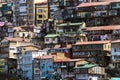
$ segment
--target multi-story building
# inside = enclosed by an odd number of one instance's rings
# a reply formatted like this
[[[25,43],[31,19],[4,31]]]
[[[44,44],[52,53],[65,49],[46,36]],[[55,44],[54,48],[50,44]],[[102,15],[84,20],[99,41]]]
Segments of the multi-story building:
[[[48,20],[48,6],[47,2],[37,2],[39,3],[35,3],[35,24],[38,28],[39,25],[39,27],[43,26],[44,21],[47,20]]]
[[[87,41],[86,35],[85,35],[81,29],[85,27],[85,23],[74,23],[68,22],[66,23],[58,24],[56,27],[56,32],[57,34],[61,34],[60,39],[61,41],[71,44],[69,43],[74,43],[78,41]]]
[[[116,74],[120,75],[119,71],[120,73],[120,71],[119,67],[120,69],[120,53],[119,55],[120,51],[120,48],[119,43],[120,45],[120,40],[118,39],[119,40],[115,40],[111,42],[111,62],[114,68],[116,69],[117,73]]]
[[[34,70],[34,75],[33,73],[34,77],[34,80],[45,79],[51,79],[53,75],[54,71],[53,64],[54,59],[52,55],[46,55],[42,56],[39,56],[35,58],[34,59],[34,68],[33,66]]]
[[[52,48],[57,44],[59,43],[59,34],[49,34],[45,36],[44,43],[47,49],[48,48]]]
[[[73,44],[72,49],[72,58],[76,59],[77,58],[83,58],[88,60],[89,61],[94,62],[102,66],[107,66],[109,64],[110,60],[111,53],[110,55],[111,51],[110,52],[111,48],[111,44],[110,41],[91,41],[87,42],[78,42],[75,44]]]
[[[105,77],[105,68],[98,65],[94,63],[84,62],[78,62],[80,63],[76,65],[74,70],[75,76],[75,80],[103,80]]]
[[[22,69],[21,67],[22,72],[22,76],[25,78],[30,79],[28,80],[33,80],[33,61],[35,57],[39,56],[38,51],[32,51],[34,50],[30,51],[26,51],[22,56],[22,62],[21,60],[22,64]]]
[[[13,16],[15,24],[13,25],[33,25],[34,23],[34,14],[33,16],[34,12],[34,0],[14,0],[16,1],[13,0],[13,3],[14,7],[13,5],[14,13],[13,11],[14,15],[13,14],[14,18]]]
[[[76,64],[76,62],[81,61],[81,59],[71,59],[65,56],[65,54],[63,53],[57,52],[59,53],[53,54],[54,56],[54,65],[55,73],[59,74],[58,75],[56,78],[60,79],[64,79],[71,80],[75,79],[74,70],[74,68]]]
[[[16,59],[16,55],[13,53],[17,53],[17,47],[23,45],[31,44],[30,41],[30,40],[22,38],[13,38],[7,37],[1,41],[1,47],[0,45],[1,49],[0,51],[1,51],[0,55],[2,55],[0,57],[5,58],[11,58]]]

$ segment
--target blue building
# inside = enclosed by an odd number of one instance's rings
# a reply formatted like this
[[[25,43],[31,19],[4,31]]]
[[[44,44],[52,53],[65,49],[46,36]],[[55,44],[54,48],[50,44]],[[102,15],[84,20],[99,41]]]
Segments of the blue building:
[[[53,72],[54,72],[53,63],[53,56],[51,55],[47,55],[43,56],[39,56],[34,59],[34,80],[44,79],[45,78],[50,78],[48,79],[52,78]]]

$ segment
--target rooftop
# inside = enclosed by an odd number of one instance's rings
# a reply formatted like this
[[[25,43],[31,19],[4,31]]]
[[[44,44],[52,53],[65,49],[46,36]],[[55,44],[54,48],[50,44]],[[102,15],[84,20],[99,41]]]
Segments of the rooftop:
[[[93,31],[98,30],[96,31],[105,30],[115,30],[120,29],[120,25],[111,25],[109,26],[102,26],[90,27],[89,27],[84,28],[89,31]]]
[[[116,40],[111,41],[111,43],[120,43],[120,39]]]
[[[77,26],[84,24],[82,23],[63,23],[58,25],[57,26],[57,27],[70,26],[76,26],[79,25]]]
[[[109,5],[111,3],[108,1],[104,2],[96,2],[86,3],[82,3],[77,6],[78,8],[83,7],[88,7],[92,6],[105,5]]]
[[[99,65],[91,63],[87,63],[83,65],[79,65],[75,68],[91,68]]]
[[[4,38],[7,39],[9,41],[15,41],[22,42],[22,41],[26,42],[30,42],[30,39],[24,39],[23,41],[23,38],[18,38],[20,37],[16,38],[6,37]]]
[[[45,56],[40,56],[34,58],[41,59],[49,59],[55,57],[52,55],[43,55]]]
[[[59,34],[49,34],[44,37],[46,38],[53,38],[59,36]]]
[[[108,40],[105,41],[94,41],[82,42],[78,42],[75,44],[72,45],[82,45],[95,44],[106,44],[111,42]]]

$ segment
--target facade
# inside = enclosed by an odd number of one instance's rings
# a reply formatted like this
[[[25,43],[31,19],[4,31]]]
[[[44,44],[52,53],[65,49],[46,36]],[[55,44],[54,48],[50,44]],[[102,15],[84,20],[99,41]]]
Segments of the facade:
[[[18,26],[25,25],[33,25],[34,23],[34,14],[33,16],[34,12],[34,0],[16,0],[18,1],[14,0],[16,1],[13,0],[14,8],[13,6],[14,12],[14,22],[17,24],[13,24]]]
[[[60,38],[61,42],[64,42],[69,44],[73,44],[78,41],[84,42],[82,41],[87,41],[86,35],[85,35],[81,29],[85,27],[86,26],[85,23],[73,23],[70,22],[66,23],[58,24],[56,27],[56,32],[57,34],[61,34]]]
[[[47,2],[41,2],[39,3],[35,3],[35,24],[38,28],[39,27],[43,26],[43,24],[45,20],[48,20],[48,6]]]
[[[120,56],[119,51],[120,53],[119,49],[120,51],[119,47],[120,41],[119,40],[115,40],[111,42],[111,62],[113,66],[116,70],[118,73],[117,73],[119,76],[120,72],[119,74],[120,69],[119,71],[120,65]]]
[[[58,53],[53,54],[54,56],[54,67],[55,73],[59,74],[57,76],[58,79],[66,79],[71,80],[75,79],[74,70],[75,65],[77,61],[80,61],[80,59],[71,59],[65,56],[65,54],[63,53],[58,52]]]
[[[13,53],[17,53],[17,47],[21,45],[23,45],[27,44],[25,45],[30,44],[30,40],[21,38],[13,38],[7,37],[1,41],[1,55],[0,53],[1,57],[6,58],[11,58],[16,59],[16,55]]]
[[[104,68],[92,63],[80,63],[80,64],[76,66],[74,72],[75,70],[75,80],[103,80],[105,76],[105,68]]]
[[[29,39],[32,38],[34,35],[32,26],[29,26],[27,27],[27,26],[19,26],[19,27],[14,27],[13,29],[14,29],[14,37],[27,38]],[[29,27],[29,28],[28,27]]]
[[[37,56],[39,56],[38,51],[26,51],[22,56],[22,62],[21,60],[22,64],[22,68],[21,66],[22,74],[22,76],[27,79],[32,80],[33,80],[33,59]]]
[[[44,43],[46,46],[46,48],[51,48],[55,46],[55,45],[59,43],[59,34],[49,34],[45,36]]]
[[[83,58],[88,60],[89,61],[94,62],[102,66],[107,66],[109,64],[111,51],[110,52],[111,48],[111,44],[110,41],[91,41],[87,42],[78,42],[72,46],[72,58],[76,59],[77,58]]]
[[[44,56],[39,56],[34,59],[34,80],[43,79],[51,79],[53,75],[54,71],[53,64],[53,56],[51,55],[46,55]]]

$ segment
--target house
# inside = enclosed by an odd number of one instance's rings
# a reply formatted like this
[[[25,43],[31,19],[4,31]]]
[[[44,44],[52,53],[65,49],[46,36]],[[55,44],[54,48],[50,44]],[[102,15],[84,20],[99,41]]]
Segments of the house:
[[[39,56],[35,57],[34,62],[34,75],[33,73],[34,77],[34,80],[44,79],[48,79],[52,78],[54,72],[53,63],[54,59],[53,61],[54,57],[53,59],[54,56],[50,55],[45,55],[43,56]]]
[[[59,34],[49,34],[45,36],[44,41],[46,48],[51,48],[55,46],[55,45],[59,43]]]
[[[107,66],[109,63],[110,58],[111,54],[110,55],[111,51],[110,52],[111,48],[111,44],[110,41],[88,41],[86,42],[77,42],[77,43],[72,45],[72,58],[75,59],[79,59],[83,58],[89,61],[94,62],[102,66]]]
[[[87,62],[83,61],[85,62],[81,61],[79,61],[79,63],[77,63],[74,69],[75,76],[75,80],[103,80],[105,76],[105,68],[103,67],[101,67],[94,63]]]

